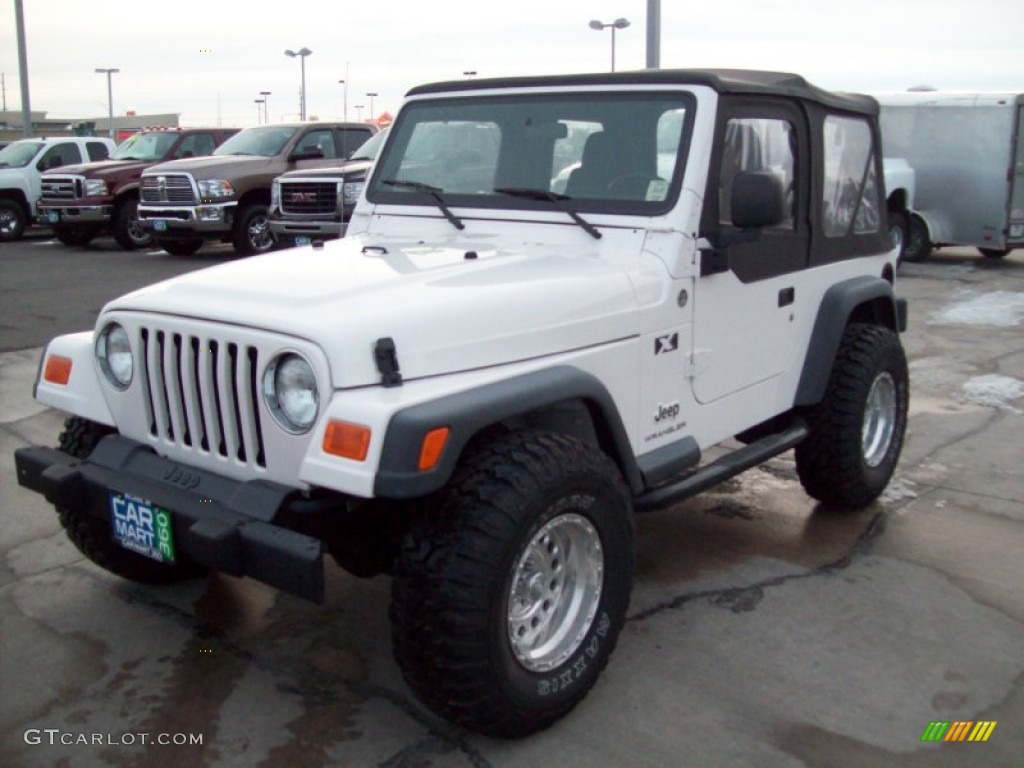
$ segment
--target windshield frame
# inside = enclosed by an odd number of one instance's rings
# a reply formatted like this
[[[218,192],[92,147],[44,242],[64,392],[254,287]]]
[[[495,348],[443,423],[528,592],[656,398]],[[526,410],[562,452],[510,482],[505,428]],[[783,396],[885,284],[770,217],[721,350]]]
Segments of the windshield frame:
[[[246,128],[227,139],[213,151],[212,156],[231,156],[235,155],[265,157],[274,157],[280,155],[301,129],[302,126],[275,125]],[[279,144],[271,143],[271,137],[277,135],[281,140]],[[261,145],[267,143],[268,147],[264,149]],[[269,151],[270,147],[277,147],[273,151]]]
[[[43,141],[21,140],[12,143],[0,150],[0,168],[20,168],[27,167],[45,145]],[[25,157],[23,163],[19,150],[23,150],[27,147],[32,147],[32,152]],[[5,156],[8,155],[18,158],[18,162],[13,163]]]
[[[569,197],[569,207],[576,211],[585,212],[653,216],[666,214],[675,206],[686,170],[690,145],[695,123],[697,99],[692,90],[666,87],[621,89],[603,86],[598,88],[566,91],[513,91],[498,93],[472,93],[453,96],[424,96],[409,101],[403,106],[377,159],[366,189],[366,199],[376,204],[436,207],[436,201],[411,187],[384,183],[406,180],[400,167],[407,154],[415,127],[422,123],[498,123],[497,169],[514,157],[502,158],[501,153],[514,151],[513,143],[506,149],[501,147],[501,126],[538,125],[555,126],[559,123],[580,122],[586,113],[602,114],[608,122],[601,124],[621,132],[632,128],[631,116],[637,109],[649,111],[644,124],[648,129],[644,156],[649,164],[652,146],[657,156],[657,126],[662,117],[677,109],[682,113],[671,178],[664,180],[664,198],[647,200],[650,191],[630,199],[621,198]],[[471,193],[439,188],[444,200],[452,208],[514,209],[551,211],[563,209],[542,196],[512,196],[495,192],[494,188],[525,186],[521,184],[506,184],[496,176],[490,192]],[[551,192],[558,161],[553,153],[551,175],[537,191]],[[548,139],[556,143],[560,138],[553,133]],[[536,114],[546,119],[531,123]],[[530,158],[530,154],[520,151],[519,157]],[[547,167],[545,160],[537,168]]]

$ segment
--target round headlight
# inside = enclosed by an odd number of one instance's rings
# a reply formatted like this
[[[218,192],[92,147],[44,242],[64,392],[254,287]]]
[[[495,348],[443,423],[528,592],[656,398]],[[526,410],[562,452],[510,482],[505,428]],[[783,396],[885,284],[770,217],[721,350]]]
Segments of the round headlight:
[[[96,354],[102,371],[107,379],[115,388],[123,390],[130,385],[133,375],[133,358],[128,335],[124,328],[116,323],[110,323],[104,327],[97,338],[96,345]]]
[[[268,407],[280,425],[288,432],[298,434],[308,431],[314,424],[318,411],[319,399],[315,374],[310,364],[300,356],[292,353],[287,353],[276,358],[266,369],[263,379],[263,392]]]

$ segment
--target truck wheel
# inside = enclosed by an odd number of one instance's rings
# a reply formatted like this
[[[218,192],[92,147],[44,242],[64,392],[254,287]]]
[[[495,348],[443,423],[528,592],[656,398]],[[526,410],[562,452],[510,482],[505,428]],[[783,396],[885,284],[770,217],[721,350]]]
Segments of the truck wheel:
[[[845,331],[832,371],[824,400],[809,415],[810,434],[795,450],[797,471],[802,485],[810,496],[833,507],[848,510],[861,508],[873,502],[886,487],[894,471],[902,448],[907,419],[909,380],[904,350],[896,333],[882,326],[851,324]]]
[[[54,225],[53,230],[54,235],[63,245],[74,247],[81,247],[86,245],[94,239],[98,233],[95,228],[83,225]]]
[[[894,249],[898,249],[897,256],[898,261],[902,260],[905,248],[907,236],[907,222],[904,214],[897,211],[890,211],[888,214],[890,247]]]
[[[20,238],[23,234],[27,219],[27,215],[22,207],[18,202],[7,199],[0,199],[0,242],[12,241]]]
[[[903,261],[918,262],[923,260],[929,256],[933,248],[929,238],[928,227],[920,217],[912,214],[907,223],[907,230],[903,253]]]
[[[422,510],[403,543],[393,583],[391,614],[394,654],[407,682],[429,708],[455,722],[494,737],[520,737],[546,727],[570,711],[593,686],[614,648],[628,604],[634,566],[633,523],[628,492],[615,465],[600,450],[570,437],[546,432],[522,432],[503,435],[470,449],[448,488],[430,510]]]
[[[78,550],[90,560],[104,569],[129,580],[151,584],[169,584],[201,576],[205,569],[179,553],[178,562],[172,565],[158,563],[121,547],[112,537],[110,522],[93,516],[79,509],[57,506],[56,511],[68,537]],[[76,458],[86,459],[102,438],[114,433],[113,429],[79,417],[71,417],[65,421],[64,430],[59,436],[58,449]]]
[[[203,240],[198,238],[193,239],[157,239],[155,242],[156,246],[164,250],[171,255],[182,256],[188,256],[197,252],[203,246]]]
[[[269,227],[268,207],[260,204],[249,204],[240,209],[235,219],[232,235],[232,243],[235,250],[239,255],[247,255],[269,251],[274,245],[273,237]]]
[[[143,229],[139,221],[137,212],[138,200],[129,198],[118,204],[114,211],[112,219],[112,233],[115,240],[124,250],[130,250],[149,247],[153,242],[153,237],[151,233]]]

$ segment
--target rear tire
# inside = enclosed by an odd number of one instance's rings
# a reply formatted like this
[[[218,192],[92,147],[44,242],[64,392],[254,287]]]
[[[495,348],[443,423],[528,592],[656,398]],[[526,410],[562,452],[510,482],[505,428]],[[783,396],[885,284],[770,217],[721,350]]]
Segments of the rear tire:
[[[912,214],[907,223],[907,231],[903,253],[903,261],[918,262],[923,260],[929,256],[933,248],[929,236],[928,227],[920,217]]]
[[[890,211],[888,215],[889,225],[889,238],[891,248],[898,249],[897,254],[897,260],[900,261],[903,259],[907,238],[907,221],[905,215],[898,211]]]
[[[544,432],[518,432],[498,436],[471,449],[446,490],[439,492],[433,509],[424,509],[403,542],[393,583],[391,615],[394,654],[408,684],[430,709],[455,722],[494,737],[521,737],[549,726],[581,701],[596,681],[615,645],[628,605],[634,565],[633,524],[629,494],[615,465],[595,447],[563,435]]]
[[[811,433],[795,449],[796,466],[801,483],[809,495],[830,506],[845,510],[859,509],[873,502],[889,483],[901,453],[907,420],[909,377],[904,351],[896,333],[882,326],[851,324],[845,331],[831,374],[824,400],[811,411],[808,418]]]
[[[121,547],[113,538],[110,521],[95,517],[82,510],[56,506],[59,519],[73,545],[93,563],[114,574],[132,581],[150,584],[170,584],[202,576],[206,570],[179,552],[175,564],[160,563]],[[112,428],[78,417],[71,417],[65,421],[64,429],[59,437],[58,449],[78,459],[86,459],[105,436],[116,433]]]
[[[991,259],[1001,259],[1010,253],[1012,249],[1001,249],[979,248],[980,253],[986,258]]]
[[[138,204],[138,199],[129,198],[120,202],[115,209],[112,218],[112,233],[115,240],[124,250],[131,250],[148,247],[153,244],[153,235],[141,227],[137,212]]]
[[[203,239],[158,239],[155,241],[157,246],[172,255],[181,256],[188,256],[197,252],[203,246]]]
[[[95,227],[84,225],[73,224],[75,225],[55,225],[53,228],[54,235],[62,244],[72,247],[83,247],[92,241],[98,233]]]

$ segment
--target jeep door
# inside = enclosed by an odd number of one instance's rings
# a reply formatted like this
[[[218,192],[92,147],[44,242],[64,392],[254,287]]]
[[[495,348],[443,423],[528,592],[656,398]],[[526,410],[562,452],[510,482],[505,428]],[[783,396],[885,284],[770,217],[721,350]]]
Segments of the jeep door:
[[[714,248],[701,252],[702,267],[695,291],[694,326],[694,396],[705,405],[780,375],[793,364],[797,343],[793,320],[802,299],[797,279],[807,264],[809,248],[808,207],[810,181],[808,129],[803,111],[787,100],[747,100],[725,104],[720,112],[701,222],[701,234]],[[773,193],[764,203],[773,202],[777,210],[757,212],[773,221],[769,226],[747,228],[740,211],[732,210],[744,202],[733,195],[752,188],[769,188]]]

